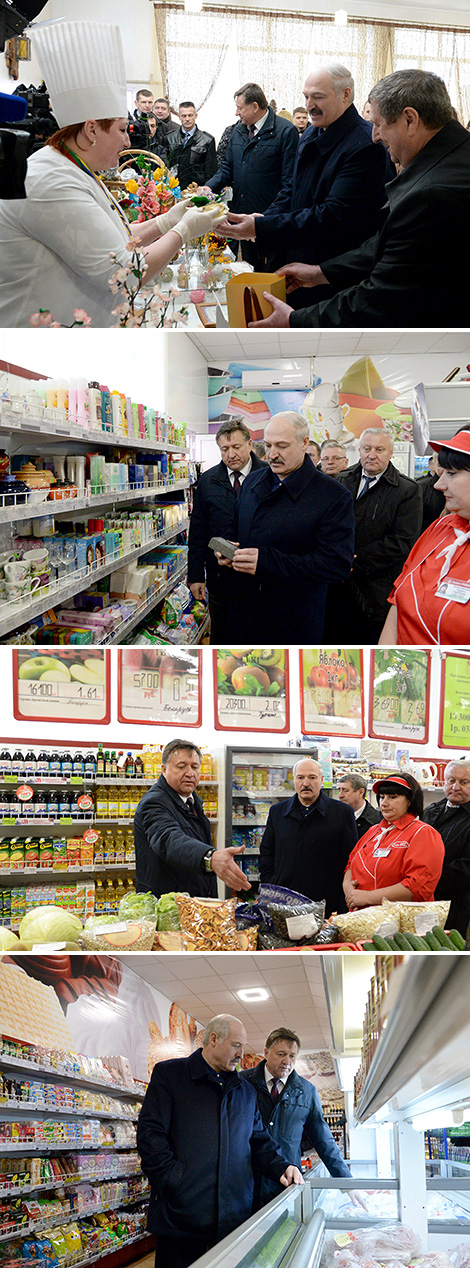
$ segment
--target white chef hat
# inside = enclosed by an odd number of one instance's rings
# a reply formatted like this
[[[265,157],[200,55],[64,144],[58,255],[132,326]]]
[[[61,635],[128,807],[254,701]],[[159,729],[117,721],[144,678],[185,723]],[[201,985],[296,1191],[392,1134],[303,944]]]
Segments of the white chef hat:
[[[126,76],[120,28],[116,25],[84,21],[64,21],[31,28],[31,39],[50,97],[53,112],[61,128],[90,119],[127,117]]]

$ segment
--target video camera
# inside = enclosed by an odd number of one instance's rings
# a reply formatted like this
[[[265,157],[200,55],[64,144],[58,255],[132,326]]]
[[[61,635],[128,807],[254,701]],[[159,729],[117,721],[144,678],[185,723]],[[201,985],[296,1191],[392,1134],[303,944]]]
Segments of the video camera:
[[[58,127],[50,112],[47,91],[44,85],[40,90],[21,88],[11,95],[0,93],[0,198],[9,200],[26,198],[25,183],[27,159],[37,143],[42,144]],[[4,50],[6,40],[22,33],[44,8],[44,0],[20,0],[21,10],[16,7],[11,0],[0,0],[0,51]]]
[[[0,93],[0,198],[9,200],[26,198],[25,181],[28,155],[30,151],[31,141],[29,130],[25,131],[13,126],[26,119],[27,105],[22,97]]]

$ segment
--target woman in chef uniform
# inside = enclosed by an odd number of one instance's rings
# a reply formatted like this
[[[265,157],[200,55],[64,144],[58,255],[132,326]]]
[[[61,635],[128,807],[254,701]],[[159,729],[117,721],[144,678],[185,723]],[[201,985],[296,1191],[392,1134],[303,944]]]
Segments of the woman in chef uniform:
[[[444,494],[448,514],[434,522],[417,540],[389,597],[391,608],[379,640],[381,645],[464,645],[468,644],[470,631],[470,431],[459,431],[450,441],[429,443],[437,453],[442,473],[434,487]]]
[[[373,787],[382,817],[381,821],[370,828],[360,839],[350,855],[343,884],[346,901],[350,910],[381,904],[382,900],[418,902],[433,900],[435,887],[441,875],[444,856],[444,844],[439,833],[423,821],[423,794],[418,781],[411,775],[398,772],[374,783]]]
[[[166,213],[131,229],[122,210],[97,173],[117,166],[122,149],[128,148],[126,78],[119,26],[98,23],[66,21],[31,29],[31,38],[50,96],[52,108],[60,129],[45,147],[29,158],[26,180],[26,200],[0,201],[0,327],[25,327],[32,313],[49,309],[55,321],[70,327],[74,309],[85,309],[95,328],[115,325],[116,295],[111,292],[110,281],[116,270],[132,263],[128,247],[136,235],[147,282],[153,280],[188,239],[201,236],[211,230],[218,213],[214,208],[200,213],[187,202],[179,202]]]

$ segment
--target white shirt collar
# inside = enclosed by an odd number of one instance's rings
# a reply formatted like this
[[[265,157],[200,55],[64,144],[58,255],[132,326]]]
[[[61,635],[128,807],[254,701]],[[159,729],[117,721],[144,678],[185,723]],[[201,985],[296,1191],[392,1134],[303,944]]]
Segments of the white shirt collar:
[[[358,809],[354,811],[355,818],[358,819],[362,814],[364,810],[367,803],[366,799],[363,805]]]
[[[359,497],[365,484],[366,477],[371,479],[371,482],[368,486],[369,489],[374,487],[384,473],[382,472],[372,476],[373,477],[369,477],[367,472],[363,468],[359,487],[357,496]]]
[[[252,462],[250,457],[247,464],[241,469],[237,472],[230,470],[228,472],[232,487],[237,474],[239,477],[241,482],[243,482],[244,478],[249,474],[252,468]]]
[[[269,1071],[267,1065],[265,1065],[264,1072],[266,1084],[269,1090],[271,1090],[271,1086],[276,1076],[273,1076]],[[281,1082],[285,1087],[289,1074],[284,1076],[277,1076],[279,1082]]]
[[[266,113],[261,119],[256,122],[254,126],[255,130],[255,133],[258,133],[268,118],[269,111],[266,111]]]

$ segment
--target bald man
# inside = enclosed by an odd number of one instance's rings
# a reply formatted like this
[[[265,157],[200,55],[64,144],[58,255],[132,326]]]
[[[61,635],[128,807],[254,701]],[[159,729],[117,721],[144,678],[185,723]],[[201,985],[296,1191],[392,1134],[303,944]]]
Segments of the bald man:
[[[435,891],[435,900],[451,899],[451,904],[446,923],[448,929],[458,929],[464,938],[470,923],[470,760],[450,761],[444,772],[444,798],[428,806],[423,815],[425,821],[438,830],[444,842],[445,854],[441,877]]]
[[[327,796],[323,789],[323,774],[321,766],[316,760],[306,757],[297,762],[293,769],[295,794],[289,801],[276,804],[270,810],[260,849],[260,881],[275,883],[297,891],[315,900],[325,899],[327,918],[334,912],[345,912],[346,907],[342,885],[343,877],[349,856],[358,838],[353,808]]]
[[[261,1119],[255,1089],[237,1073],[247,1039],[245,1028],[235,1016],[223,1014],[212,1018],[203,1031],[203,1046],[186,1057],[160,1062],[154,1068],[138,1121],[137,1144],[144,1172],[152,1183],[147,1228],[156,1234],[155,1268],[186,1268],[247,1219],[252,1213],[254,1186],[253,1166],[283,1187],[303,1183],[301,1173],[278,1149]]]

